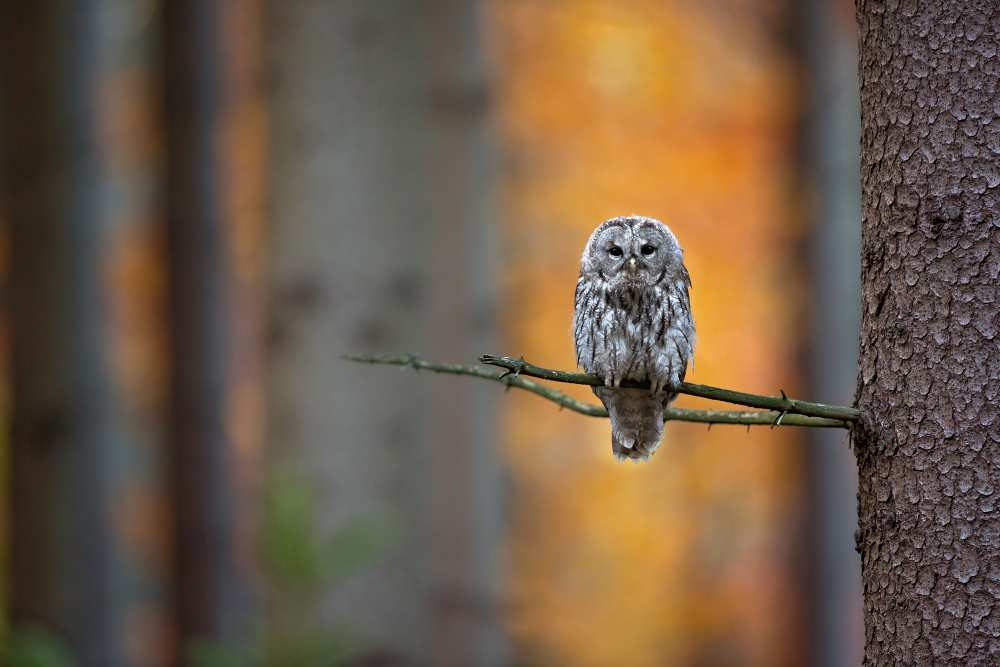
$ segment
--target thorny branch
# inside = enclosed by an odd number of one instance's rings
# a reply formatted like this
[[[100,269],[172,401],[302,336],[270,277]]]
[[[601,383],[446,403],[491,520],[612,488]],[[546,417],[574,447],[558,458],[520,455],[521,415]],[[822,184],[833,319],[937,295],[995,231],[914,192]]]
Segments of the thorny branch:
[[[859,411],[854,408],[830,405],[787,398],[782,390],[782,396],[765,396],[697,384],[682,382],[678,389],[678,393],[747,406],[773,410],[786,413],[814,416],[853,422],[859,418]],[[484,364],[501,367],[517,374],[567,383],[600,386],[604,384],[600,378],[594,375],[553,370],[532,365],[523,360],[505,356],[482,355],[479,360]],[[628,388],[649,389],[649,382],[636,382],[625,380],[621,386]]]
[[[765,409],[765,411],[722,411],[668,407],[664,413],[664,421],[683,421],[713,424],[804,426],[849,429],[858,418],[858,411],[852,408],[790,399],[785,396],[763,396],[690,383],[682,383],[679,393]],[[548,369],[536,366],[519,359],[486,355],[480,357],[481,362],[504,370],[449,363],[430,362],[413,355],[344,355],[345,359],[361,363],[393,365],[441,373],[470,376],[495,381],[530,392],[575,412],[594,417],[608,417],[603,407],[582,402],[560,391],[542,385],[527,378],[531,377],[565,383],[599,386],[604,383],[596,376]],[[621,386],[648,389],[648,384],[626,381]]]

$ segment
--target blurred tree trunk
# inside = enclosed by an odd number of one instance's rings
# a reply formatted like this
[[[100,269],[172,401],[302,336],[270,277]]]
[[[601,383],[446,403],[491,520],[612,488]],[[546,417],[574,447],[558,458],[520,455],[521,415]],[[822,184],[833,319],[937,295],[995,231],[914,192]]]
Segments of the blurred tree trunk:
[[[1000,35],[994,3],[949,1],[906,4],[858,0],[862,118],[862,315],[858,402],[863,418],[855,439],[860,478],[858,549],[862,557],[867,664],[992,664],[1000,651],[1000,549],[996,501],[1000,480],[1000,339],[1000,231],[998,227],[1000,126],[996,121]]]
[[[380,373],[340,361],[341,353],[394,350],[468,361],[494,346],[494,269],[491,257],[493,174],[489,130],[490,90],[480,42],[479,3],[467,0],[428,3],[392,2],[272,3],[272,197],[273,243],[270,437],[278,462],[299,472],[321,502],[320,534],[331,535],[348,521],[395,521],[400,540],[361,573],[324,592],[322,622],[339,622],[376,652],[423,664],[481,665],[502,663],[503,646],[497,602],[500,542],[502,535],[500,481],[494,422],[495,389],[471,382],[457,390],[453,380],[402,373]]]
[[[858,334],[859,249],[858,118],[857,36],[852,0],[809,0],[791,5],[797,16],[797,45],[803,66],[804,100],[800,161],[803,168],[797,191],[809,220],[804,268],[810,293],[806,351],[807,395],[830,403],[850,405],[856,378]],[[805,556],[807,585],[802,598],[808,614],[807,664],[817,667],[835,667],[859,663],[863,650],[861,620],[861,581],[852,540],[857,523],[856,503],[857,469],[844,433],[828,429],[807,429],[806,434],[804,490],[807,498]]]
[[[39,624],[66,643],[75,664],[94,667],[167,664],[171,657],[163,578],[165,533],[164,490],[160,481],[163,404],[162,365],[159,223],[155,183],[158,176],[152,88],[156,36],[149,29],[148,13],[128,3],[75,2],[5,3],[0,22],[0,40],[5,50],[0,63],[3,214],[8,235],[11,413],[9,609],[14,630]]]
[[[255,386],[253,373],[239,372],[233,365],[253,363],[253,319],[237,301],[249,291],[237,272],[236,244],[242,228],[256,224],[260,214],[233,206],[233,187],[243,174],[261,171],[260,155],[244,149],[241,163],[232,162],[233,139],[253,144],[253,134],[231,132],[247,111],[246,85],[249,71],[238,62],[248,49],[253,24],[244,20],[254,12],[255,3],[226,3],[213,0],[179,0],[163,4],[163,37],[170,334],[171,464],[174,516],[174,600],[180,650],[185,657],[202,642],[236,648],[250,640],[250,598],[246,515],[255,508],[249,501],[245,462],[239,458],[239,438],[253,433],[256,425],[239,423],[250,418],[246,406],[236,404]]]

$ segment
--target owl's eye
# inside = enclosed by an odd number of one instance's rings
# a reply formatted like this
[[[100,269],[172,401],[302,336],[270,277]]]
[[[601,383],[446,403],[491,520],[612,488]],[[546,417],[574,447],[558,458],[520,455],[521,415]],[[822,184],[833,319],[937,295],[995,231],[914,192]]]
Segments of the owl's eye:
[[[617,246],[612,246],[607,252],[613,257],[620,257],[624,254],[621,248]]]
[[[646,256],[650,256],[656,252],[656,247],[650,244],[646,244],[641,247],[641,251],[642,255]]]

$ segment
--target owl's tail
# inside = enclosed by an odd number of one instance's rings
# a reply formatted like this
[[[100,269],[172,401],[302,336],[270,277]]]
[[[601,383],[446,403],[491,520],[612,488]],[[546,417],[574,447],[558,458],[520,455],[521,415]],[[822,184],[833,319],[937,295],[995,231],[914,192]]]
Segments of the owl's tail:
[[[608,409],[612,429],[612,449],[615,456],[622,460],[627,459],[640,460],[649,458],[660,443],[663,431],[663,411],[669,397],[662,395],[652,396],[648,390],[634,389],[616,389],[604,387],[596,387],[594,391]]]

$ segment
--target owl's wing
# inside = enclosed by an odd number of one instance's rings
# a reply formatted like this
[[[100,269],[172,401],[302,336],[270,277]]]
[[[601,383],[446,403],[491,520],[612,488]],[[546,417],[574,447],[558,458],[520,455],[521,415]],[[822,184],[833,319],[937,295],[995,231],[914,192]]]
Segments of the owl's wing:
[[[684,315],[681,327],[684,345],[678,347],[684,361],[680,377],[683,382],[688,369],[694,366],[695,330],[691,308],[689,291],[692,285],[690,274],[682,263],[681,268],[681,280],[678,286],[678,293]]]
[[[594,287],[590,281],[581,273],[576,285],[574,297],[574,306],[573,329],[577,365],[589,372],[595,372],[595,361],[597,354],[598,337],[596,328],[598,315],[597,310],[599,304],[596,299]]]

